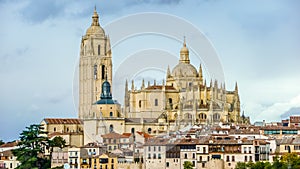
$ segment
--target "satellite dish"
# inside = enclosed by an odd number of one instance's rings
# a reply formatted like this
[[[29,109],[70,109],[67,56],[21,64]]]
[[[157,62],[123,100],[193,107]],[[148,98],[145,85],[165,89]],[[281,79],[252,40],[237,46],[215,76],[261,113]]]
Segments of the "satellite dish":
[[[70,169],[70,165],[67,163],[64,164],[64,169]]]

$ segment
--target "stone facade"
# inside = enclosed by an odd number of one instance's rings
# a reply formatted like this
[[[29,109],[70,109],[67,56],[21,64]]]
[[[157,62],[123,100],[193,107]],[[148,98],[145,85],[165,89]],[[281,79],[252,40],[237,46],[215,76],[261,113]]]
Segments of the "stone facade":
[[[99,16],[95,10],[92,19],[92,24],[88,29],[82,38],[80,55],[79,96],[79,118],[84,121],[84,129],[85,133],[84,144],[96,141],[101,141],[101,135],[109,133],[113,131],[120,133],[133,133],[136,131],[146,132],[150,134],[157,135],[169,131],[176,131],[189,125],[202,124],[217,124],[221,122],[228,123],[238,123],[240,119],[240,103],[237,84],[234,91],[226,91],[224,84],[220,84],[216,81],[208,86],[203,76],[201,64],[198,71],[190,62],[189,55],[189,50],[184,39],[183,46],[180,51],[180,57],[178,65],[175,66],[172,71],[168,68],[166,77],[166,81],[161,84],[145,85],[144,79],[141,88],[137,90],[132,80],[131,90],[128,89],[128,83],[126,80],[125,89],[125,98],[123,107],[116,101],[112,99],[112,93],[111,89],[112,81],[112,55],[109,38],[99,23]],[[102,97],[107,94],[107,98]]]

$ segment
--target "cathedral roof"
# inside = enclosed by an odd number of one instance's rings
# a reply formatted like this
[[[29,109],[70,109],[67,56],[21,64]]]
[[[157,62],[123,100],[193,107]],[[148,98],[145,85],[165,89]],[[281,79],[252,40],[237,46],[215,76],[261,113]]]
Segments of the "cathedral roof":
[[[154,90],[159,89],[160,90],[164,87],[161,85],[152,85],[154,86],[150,86],[145,89],[150,90]],[[177,90],[172,86],[165,86],[165,89],[168,90]]]

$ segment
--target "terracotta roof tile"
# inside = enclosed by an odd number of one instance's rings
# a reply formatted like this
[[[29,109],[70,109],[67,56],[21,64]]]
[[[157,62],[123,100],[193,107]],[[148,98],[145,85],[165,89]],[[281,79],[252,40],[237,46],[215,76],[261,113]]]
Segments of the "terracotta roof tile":
[[[82,120],[75,118],[45,118],[44,121],[48,124],[83,124]]]
[[[125,138],[129,138],[129,136],[122,135],[114,132],[110,133],[104,135],[100,135],[104,138],[111,138],[116,139]]]

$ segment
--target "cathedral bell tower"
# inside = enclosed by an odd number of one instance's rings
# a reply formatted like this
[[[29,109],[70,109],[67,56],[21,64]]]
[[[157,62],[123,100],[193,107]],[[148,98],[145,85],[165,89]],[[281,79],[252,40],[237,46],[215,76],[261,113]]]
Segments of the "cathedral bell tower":
[[[95,7],[92,18],[92,22],[91,26],[87,29],[86,34],[82,37],[81,44],[80,52],[79,75],[79,118],[83,119],[91,117],[93,113],[92,110],[92,104],[96,102],[98,98],[97,98],[102,92],[102,88],[100,87],[105,80],[112,84],[112,56],[109,36],[105,34],[104,29],[100,26],[99,21],[99,17]]]

